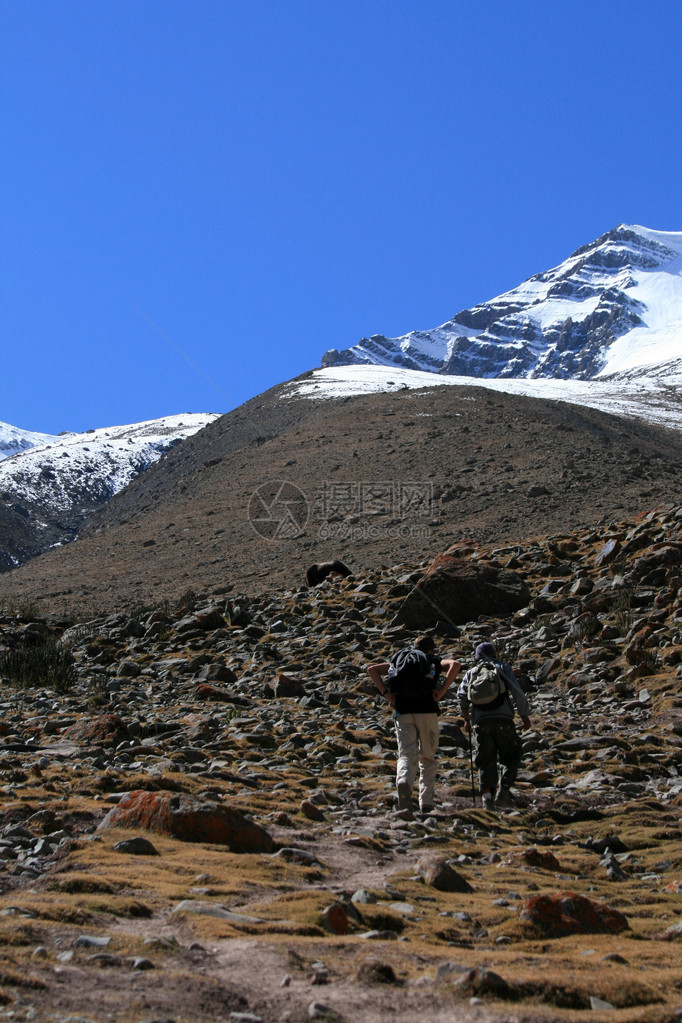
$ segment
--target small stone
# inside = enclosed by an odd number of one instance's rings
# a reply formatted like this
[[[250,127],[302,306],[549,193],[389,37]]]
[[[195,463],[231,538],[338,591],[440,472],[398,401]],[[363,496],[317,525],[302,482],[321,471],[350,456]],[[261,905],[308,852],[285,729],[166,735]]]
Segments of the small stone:
[[[122,853],[134,855],[159,855],[158,851],[150,841],[143,837],[139,836],[133,838],[120,841],[114,845],[114,850]]]
[[[386,984],[397,985],[402,982],[397,978],[392,966],[374,959],[367,959],[360,967],[357,973],[356,978],[359,982],[367,984]]]
[[[437,968],[435,978],[436,982],[445,981],[451,979],[453,975],[459,976],[464,973],[468,972],[469,968],[460,964],[449,962],[441,963]]]
[[[73,941],[73,948],[79,949],[80,948],[86,949],[94,947],[103,948],[110,944],[111,938],[107,936],[97,936],[81,935]]]
[[[590,1008],[593,1010],[612,1010],[615,1008],[614,1005],[606,1001],[595,996],[590,996]]]
[[[351,897],[351,901],[355,904],[375,904],[378,899],[365,889],[358,889]]]
[[[153,962],[147,958],[143,957],[135,957],[133,964],[133,970],[146,971],[151,970],[155,968]]]
[[[611,962],[622,965],[629,965],[629,961],[624,957],[618,953],[610,953],[600,958],[600,961],[605,962]]]
[[[315,1001],[309,1004],[307,1012],[308,1018],[313,1020],[318,1019],[323,1019],[326,1021],[332,1021],[338,1019],[337,1014],[328,1006],[320,1002]]]

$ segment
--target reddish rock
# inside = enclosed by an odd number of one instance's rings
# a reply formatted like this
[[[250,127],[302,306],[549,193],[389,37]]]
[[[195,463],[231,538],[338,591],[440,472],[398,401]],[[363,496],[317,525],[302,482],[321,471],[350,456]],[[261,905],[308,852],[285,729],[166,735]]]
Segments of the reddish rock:
[[[350,930],[348,916],[344,907],[339,903],[334,903],[325,909],[322,913],[322,921],[324,929],[329,932],[340,935],[348,934]]]
[[[519,918],[534,925],[548,937],[561,937],[573,934],[615,934],[630,928],[625,915],[604,904],[593,902],[585,897],[571,892],[562,892],[552,895],[543,895],[531,896],[520,905]]]
[[[308,799],[306,799],[301,802],[300,807],[301,812],[309,819],[315,821],[324,821],[325,817],[324,812],[315,803]]]
[[[220,687],[205,683],[199,683],[196,688],[195,692],[198,699],[223,702],[229,702],[231,698],[230,693]]]
[[[524,863],[537,868],[554,872],[558,872],[562,869],[558,860],[552,852],[539,850],[536,846],[519,851],[511,857],[521,859]]]
[[[103,746],[109,748],[114,748],[122,741],[130,740],[132,736],[126,724],[120,716],[113,714],[106,714],[93,718],[81,719],[65,731],[64,736],[77,744]]]
[[[226,845],[232,852],[245,853],[271,853],[274,848],[273,840],[267,831],[232,808],[204,801],[185,794],[136,790],[126,794],[100,824],[100,829],[112,827],[141,828],[167,835],[182,841]]]

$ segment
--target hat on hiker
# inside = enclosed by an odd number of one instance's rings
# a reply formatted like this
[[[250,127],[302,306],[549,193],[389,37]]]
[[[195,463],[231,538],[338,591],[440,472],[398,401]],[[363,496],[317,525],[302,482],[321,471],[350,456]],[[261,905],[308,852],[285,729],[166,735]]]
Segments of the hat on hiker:
[[[488,642],[483,642],[476,647],[475,654],[476,660],[494,660],[496,655],[495,649],[492,643]]]

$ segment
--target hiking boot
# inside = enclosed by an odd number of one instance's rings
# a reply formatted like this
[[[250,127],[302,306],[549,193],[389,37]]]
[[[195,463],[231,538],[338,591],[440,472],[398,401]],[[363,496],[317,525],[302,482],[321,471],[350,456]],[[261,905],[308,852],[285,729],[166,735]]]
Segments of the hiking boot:
[[[398,797],[398,811],[406,811],[405,817],[409,814],[410,819],[412,816],[412,803],[410,790],[406,782],[402,782],[397,785]]]
[[[498,792],[496,800],[499,806],[508,807],[515,807],[515,801],[511,791],[507,788],[501,787]]]
[[[494,808],[494,800],[491,792],[487,792],[482,795],[482,805],[484,810],[492,811]]]

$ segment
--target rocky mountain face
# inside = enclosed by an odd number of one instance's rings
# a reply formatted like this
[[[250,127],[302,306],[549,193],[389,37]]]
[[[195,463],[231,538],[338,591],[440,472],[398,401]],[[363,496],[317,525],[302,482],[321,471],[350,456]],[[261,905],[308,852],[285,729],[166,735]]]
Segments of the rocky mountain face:
[[[12,568],[49,549],[71,541],[90,514],[158,460],[165,453],[217,417],[209,414],[186,414],[132,425],[94,430],[81,434],[65,433],[55,437],[30,433],[0,423],[0,449],[4,457],[0,461],[0,572]]]
[[[524,759],[513,806],[487,812],[472,787],[468,744],[453,691],[442,700],[436,807],[422,816],[396,810],[394,723],[365,669],[414,638],[407,616],[416,595],[443,565],[392,562],[347,579],[329,578],[317,586],[208,597],[186,594],[183,603],[68,619],[25,612],[0,615],[0,932],[6,952],[2,986],[3,1009],[35,1020],[137,1015],[207,1023],[219,1016],[263,1021],[311,1019],[450,1023],[471,1018],[472,998],[482,1019],[570,1020],[580,1016],[671,1023],[679,1016],[682,766],[682,508],[678,502],[640,516],[547,535],[518,533],[513,543],[470,544],[450,554],[451,588],[482,569],[489,584],[513,574],[525,586],[526,604],[494,616],[474,606],[469,620],[447,625],[438,606],[431,609],[441,652],[468,667],[477,643],[493,639],[530,698],[532,727],[522,735]],[[29,675],[35,663],[52,668],[36,686]]]
[[[682,433],[572,405],[488,391],[481,387],[452,387],[322,400],[290,397],[287,387],[277,388],[240,407],[186,440],[93,514],[79,539],[0,576],[0,604],[41,606],[81,614],[175,601],[188,587],[199,593],[242,591],[255,594],[274,586],[297,587],[310,564],[340,558],[359,575],[402,560],[421,562],[461,541],[512,543],[529,530],[550,534],[642,512],[667,501],[682,501]]]
[[[511,291],[456,314],[451,320],[432,330],[414,331],[395,339],[376,334],[343,351],[331,350],[322,358],[322,366],[361,364],[393,365],[438,373],[477,377],[550,377],[585,380],[609,374],[654,367],[660,373],[664,365],[679,372],[682,361],[682,235],[622,225],[581,248],[554,269],[535,275]]]

